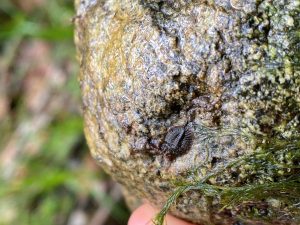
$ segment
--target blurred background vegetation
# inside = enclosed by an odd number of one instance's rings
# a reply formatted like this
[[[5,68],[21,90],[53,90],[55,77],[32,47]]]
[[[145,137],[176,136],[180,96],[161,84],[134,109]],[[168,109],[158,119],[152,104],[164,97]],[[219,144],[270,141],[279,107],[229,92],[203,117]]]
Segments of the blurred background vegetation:
[[[124,205],[119,187],[96,165],[89,153],[84,138],[81,112],[80,93],[77,81],[78,68],[73,40],[73,29],[72,20],[74,13],[72,0],[1,0],[0,7],[0,174],[0,225],[14,224],[23,225],[31,224],[46,225],[56,225],[60,224],[75,225],[111,225],[126,224],[129,213]]]

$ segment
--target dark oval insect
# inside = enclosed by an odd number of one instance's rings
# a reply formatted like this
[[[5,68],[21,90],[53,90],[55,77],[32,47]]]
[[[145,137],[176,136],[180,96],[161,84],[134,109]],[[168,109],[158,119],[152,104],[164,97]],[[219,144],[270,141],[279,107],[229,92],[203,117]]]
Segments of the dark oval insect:
[[[165,137],[164,142],[162,145],[162,149],[166,155],[167,156],[171,159],[173,159],[177,157],[186,153],[190,148],[192,144],[193,139],[193,135],[191,129],[187,126],[174,126],[169,129],[168,132]]]

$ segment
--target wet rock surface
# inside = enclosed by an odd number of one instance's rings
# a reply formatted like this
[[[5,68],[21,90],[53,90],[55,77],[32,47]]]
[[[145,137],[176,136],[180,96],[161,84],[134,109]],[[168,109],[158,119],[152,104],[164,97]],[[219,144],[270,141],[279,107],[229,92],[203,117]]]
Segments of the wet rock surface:
[[[280,1],[224,0],[220,1],[130,0],[77,1],[76,34],[75,38],[81,67],[80,83],[82,92],[86,135],[93,157],[119,182],[123,185],[127,193],[139,199],[147,199],[156,206],[162,206],[180,182],[192,182],[201,180],[211,172],[227,166],[233,161],[260,151],[262,145],[284,140],[290,143],[298,143],[300,139],[300,97],[299,42],[300,0]],[[221,199],[198,191],[190,191],[178,198],[176,206],[171,209],[172,214],[196,223],[211,224],[251,224],[297,224],[300,215],[296,205],[300,199],[295,198],[293,203],[285,204],[280,197],[244,201],[236,205],[227,207],[221,204]],[[227,187],[240,187],[250,184],[268,184],[272,182],[279,182],[291,176],[299,175],[300,160],[293,149],[281,147],[281,151],[269,151],[274,162],[289,164],[292,168],[282,169],[280,173],[269,166],[269,160],[262,168],[247,162],[234,167],[230,167],[206,180],[206,184]]]

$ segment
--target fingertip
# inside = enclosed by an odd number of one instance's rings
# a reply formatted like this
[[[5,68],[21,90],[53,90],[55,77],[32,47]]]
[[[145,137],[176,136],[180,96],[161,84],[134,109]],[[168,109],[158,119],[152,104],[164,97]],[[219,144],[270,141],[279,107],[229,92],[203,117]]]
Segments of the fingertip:
[[[141,206],[133,212],[128,222],[128,225],[153,225],[153,222],[152,222],[154,218],[159,211],[148,204],[144,204]],[[193,224],[186,222],[172,216],[168,215],[166,217],[166,224],[179,225],[193,225]]]
[[[157,212],[155,209],[148,204],[143,204],[132,213],[128,222],[128,225],[152,225],[152,220],[155,216]]]

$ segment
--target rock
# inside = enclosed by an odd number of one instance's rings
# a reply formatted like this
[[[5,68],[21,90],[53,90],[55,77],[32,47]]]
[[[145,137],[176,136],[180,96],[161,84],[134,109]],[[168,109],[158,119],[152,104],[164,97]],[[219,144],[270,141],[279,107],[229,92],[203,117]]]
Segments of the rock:
[[[77,0],[77,8],[75,40],[81,67],[80,82],[82,93],[86,137],[93,156],[106,171],[123,186],[126,193],[136,199],[147,199],[157,207],[162,207],[173,192],[180,186],[193,187],[178,197],[169,211],[176,216],[196,223],[213,224],[298,224],[300,216],[299,204],[300,198],[299,182],[300,168],[300,66],[299,24],[300,0],[260,0],[197,0]]]

